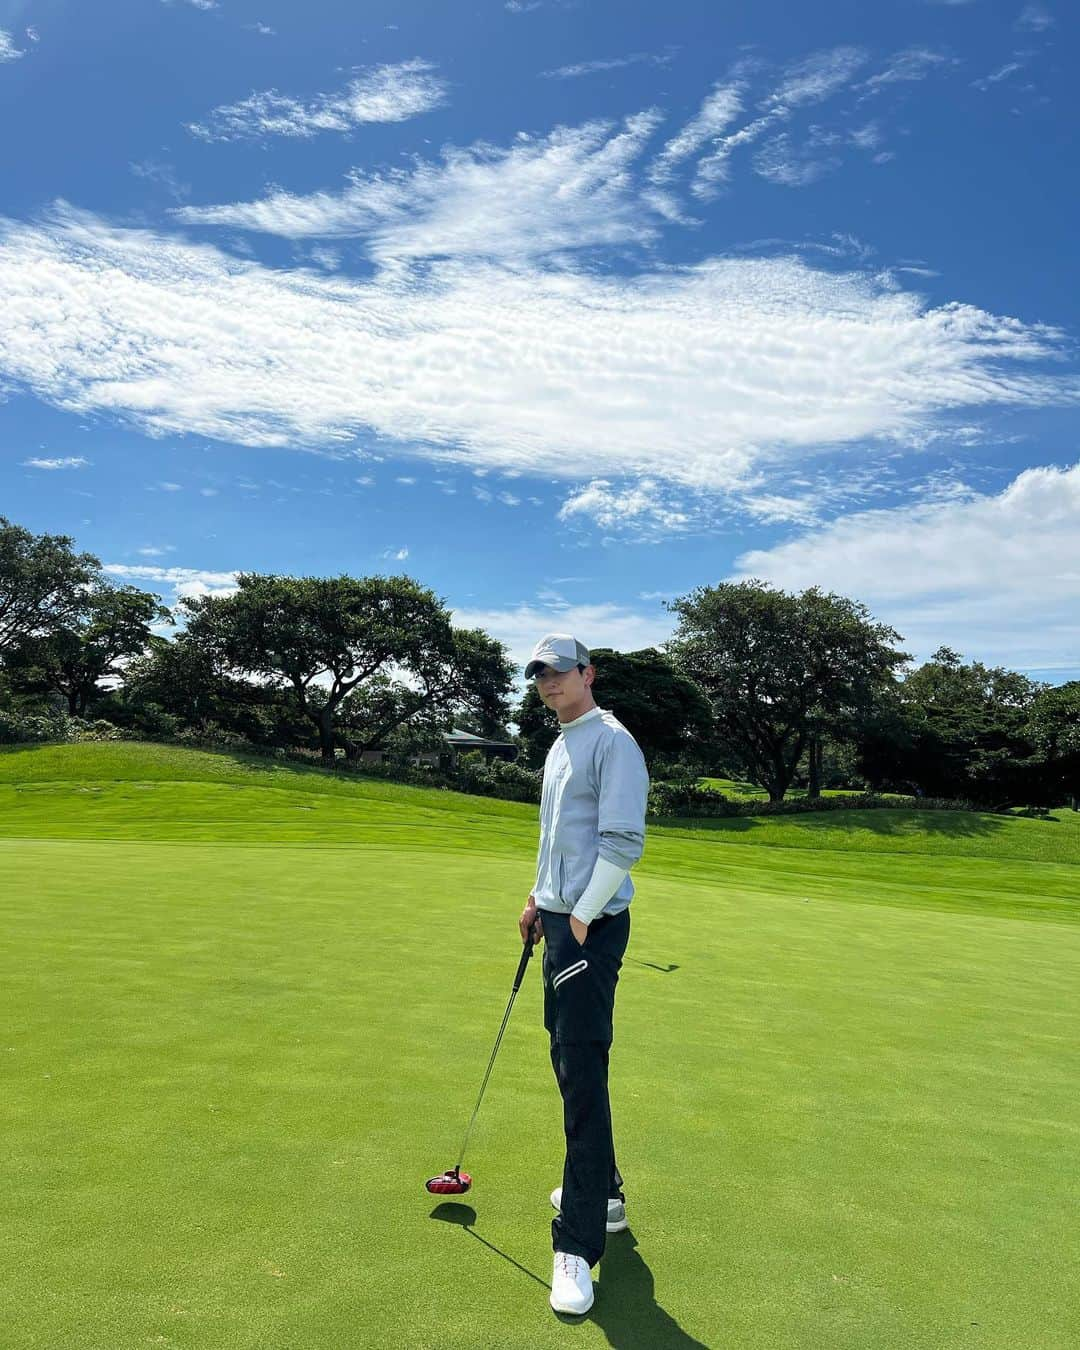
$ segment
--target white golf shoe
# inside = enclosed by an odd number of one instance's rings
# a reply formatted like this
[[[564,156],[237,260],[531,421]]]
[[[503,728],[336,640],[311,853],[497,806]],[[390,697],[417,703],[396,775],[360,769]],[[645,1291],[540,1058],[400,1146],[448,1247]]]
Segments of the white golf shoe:
[[[606,1230],[608,1234],[624,1231],[628,1226],[624,1202],[615,1199],[608,1199]],[[552,1192],[550,1197],[552,1206],[557,1210],[561,1211],[562,1188],[558,1187]]]
[[[551,1292],[549,1300],[551,1307],[557,1312],[580,1315],[588,1311],[594,1303],[593,1284],[589,1267],[584,1257],[555,1251]]]

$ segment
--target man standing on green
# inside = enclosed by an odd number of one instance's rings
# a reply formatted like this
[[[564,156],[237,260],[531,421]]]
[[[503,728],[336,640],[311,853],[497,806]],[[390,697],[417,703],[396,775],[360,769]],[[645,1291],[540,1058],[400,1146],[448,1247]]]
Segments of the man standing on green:
[[[562,1184],[550,1197],[558,1213],[552,1224],[554,1264],[550,1305],[558,1312],[583,1314],[595,1300],[590,1270],[603,1254],[607,1233],[626,1229],[624,1184],[615,1162],[607,1079],[615,989],[630,930],[629,905],[634,889],[628,872],[643,852],[649,774],[635,739],[610,712],[597,707],[591,691],[595,675],[588,650],[570,634],[550,634],[537,643],[526,669],[545,705],[556,712],[561,730],[547,757],[544,769],[536,882],[519,922],[523,942],[544,939],[544,1020],[551,1039],[551,1060],[563,1101],[566,1154]]]

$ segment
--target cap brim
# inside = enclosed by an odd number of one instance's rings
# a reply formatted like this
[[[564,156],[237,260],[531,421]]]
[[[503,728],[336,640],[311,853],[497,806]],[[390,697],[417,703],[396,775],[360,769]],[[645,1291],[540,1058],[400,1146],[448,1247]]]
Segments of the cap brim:
[[[525,669],[525,678],[528,679],[533,677],[537,671],[546,666],[561,673],[566,673],[575,668],[578,663],[571,659],[554,657],[552,653],[553,659],[536,658],[530,661]]]

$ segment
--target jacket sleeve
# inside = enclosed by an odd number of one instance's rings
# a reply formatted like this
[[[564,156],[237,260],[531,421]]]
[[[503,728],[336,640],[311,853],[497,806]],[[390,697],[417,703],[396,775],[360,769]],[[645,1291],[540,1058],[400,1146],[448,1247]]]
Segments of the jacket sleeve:
[[[641,857],[644,849],[645,824],[649,779],[643,756],[636,742],[628,732],[620,731],[609,739],[602,749],[598,763],[600,789],[598,818],[599,856],[628,871]]]

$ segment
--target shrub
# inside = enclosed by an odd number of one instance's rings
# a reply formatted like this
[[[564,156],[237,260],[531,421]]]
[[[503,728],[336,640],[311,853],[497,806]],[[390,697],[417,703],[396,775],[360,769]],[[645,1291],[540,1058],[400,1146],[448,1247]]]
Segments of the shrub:
[[[57,711],[41,714],[27,714],[0,711],[0,744],[59,742],[112,741],[140,738],[135,734],[102,719],[92,721]]]
[[[510,800],[539,804],[542,778],[540,772],[531,770],[520,764],[496,759],[485,760],[479,752],[470,752],[460,756],[451,777],[452,785],[461,791]]]
[[[790,815],[836,811],[887,809],[902,809],[969,811],[976,809],[970,801],[964,800],[906,796],[883,796],[869,792],[816,799],[800,798],[777,802],[755,799],[734,800],[690,781],[668,783],[652,783],[649,794],[648,815],[657,818],[715,818]]]

